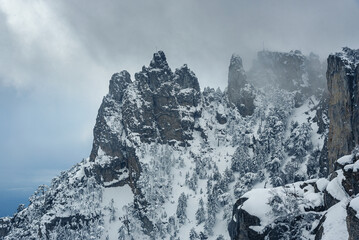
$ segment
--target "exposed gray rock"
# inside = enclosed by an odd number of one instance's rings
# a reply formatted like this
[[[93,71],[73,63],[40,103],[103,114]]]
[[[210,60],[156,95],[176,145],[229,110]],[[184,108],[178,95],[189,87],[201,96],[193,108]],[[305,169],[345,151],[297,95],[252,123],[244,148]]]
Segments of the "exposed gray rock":
[[[231,58],[230,63],[228,75],[228,97],[229,101],[235,105],[242,116],[247,116],[253,114],[255,108],[254,104],[255,94],[254,88],[247,82],[246,78],[247,78],[242,64],[242,60],[239,56],[234,54]]]
[[[346,219],[349,236],[349,239],[347,240],[355,240],[359,239],[359,220],[357,216],[358,213],[349,205],[347,207],[347,219]]]
[[[123,186],[128,183],[136,197],[135,203],[141,215],[145,210],[147,203],[142,196],[141,192],[136,183],[141,173],[141,167],[135,149],[139,141],[147,143],[156,142],[164,144],[178,144],[182,146],[187,145],[187,141],[191,139],[195,121],[201,114],[200,109],[197,108],[201,100],[201,95],[198,80],[194,73],[185,65],[173,73],[167,63],[165,55],[161,50],[153,55],[153,58],[148,67],[143,67],[141,72],[135,74],[135,82],[131,81],[130,73],[124,71],[113,75],[110,81],[109,93],[104,98],[98,113],[94,130],[94,137],[93,146],[90,157],[90,161],[96,164],[85,172],[88,176],[93,175],[99,183],[107,187]],[[153,229],[153,224],[144,214],[141,218],[145,232],[150,233]]]
[[[94,131],[94,140],[90,160],[94,162],[100,150],[111,159],[110,163],[100,163],[95,169],[95,174],[100,182],[111,182],[111,186],[116,186],[128,183],[133,187],[140,174],[141,170],[134,148],[131,144],[131,137],[138,136],[142,142],[156,142],[173,144],[178,141],[180,145],[185,145],[187,140],[192,139],[192,132],[194,128],[195,118],[200,117],[200,111],[196,108],[202,100],[198,80],[193,72],[185,65],[173,73],[167,63],[164,53],[160,51],[153,55],[153,58],[148,67],[143,67],[141,72],[135,74],[136,81],[132,82],[129,73],[125,71],[113,75],[110,81],[109,94],[105,97],[99,110]],[[120,126],[112,126],[116,123],[120,122]],[[122,175],[129,175],[125,180]]]
[[[2,238],[5,237],[8,233],[10,229],[11,223],[10,218],[0,218],[0,239],[4,239]]]
[[[238,199],[233,208],[233,213],[232,219],[228,226],[229,236],[230,234],[231,239],[236,240],[246,240],[253,239],[260,240],[264,239],[265,235],[259,234],[251,229],[250,226],[259,226],[260,224],[260,220],[258,217],[250,215],[250,214],[241,208],[241,205],[248,199],[246,198],[242,198]]]
[[[216,117],[217,121],[221,124],[225,124],[227,121],[227,117],[223,114],[216,112]]]
[[[330,55],[328,58],[327,81],[329,93],[329,116],[330,122],[328,140],[328,148],[329,172],[334,171],[334,161],[340,157],[349,154],[359,142],[359,114],[358,110],[359,98],[358,90],[359,76],[359,50],[354,50],[344,47],[342,52]]]
[[[113,74],[113,75],[111,78],[109,88],[109,95],[114,99],[119,102],[121,101],[124,94],[124,92],[128,85],[132,83],[131,80],[130,74],[126,71],[125,70],[121,72]]]

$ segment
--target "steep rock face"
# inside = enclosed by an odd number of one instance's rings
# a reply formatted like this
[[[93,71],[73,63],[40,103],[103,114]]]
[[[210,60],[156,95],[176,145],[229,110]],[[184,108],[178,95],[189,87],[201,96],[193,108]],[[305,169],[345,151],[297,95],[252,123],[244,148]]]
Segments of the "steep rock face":
[[[299,239],[303,237],[316,240],[337,238],[338,239],[359,239],[359,231],[358,227],[359,219],[359,190],[358,186],[359,178],[359,159],[358,148],[354,148],[358,143],[358,120],[359,113],[357,109],[358,101],[358,75],[359,51],[346,48],[341,52],[328,56],[328,66],[327,75],[329,95],[329,102],[328,113],[330,121],[328,141],[324,145],[320,159],[320,165],[324,164],[326,148],[328,151],[328,162],[323,168],[327,167],[330,174],[328,178],[315,179],[284,186],[283,188],[264,189],[268,195],[262,194],[260,201],[254,189],[241,197],[247,198],[246,202],[252,203],[241,209],[247,211],[252,217],[257,217],[261,219],[260,223],[261,229],[256,224],[243,229],[248,223],[237,224],[234,218],[229,226],[237,228],[238,234],[231,239],[239,239],[241,226],[244,233],[257,228],[259,234],[265,234],[266,239],[287,239],[285,232],[291,233],[291,239]],[[274,237],[270,234],[279,226],[284,226],[287,230]],[[326,120],[316,117],[319,127],[318,131],[322,131],[320,125],[325,126]],[[256,211],[253,206],[262,206],[264,212]],[[239,213],[240,209],[234,209],[233,216]],[[257,238],[246,237],[248,240]],[[232,228],[229,232],[236,232]],[[343,155],[353,152],[352,155]],[[310,225],[303,226],[304,222]],[[326,111],[323,107],[321,111]]]
[[[359,160],[358,149],[356,149],[353,154],[344,156],[337,161],[339,170],[335,171],[327,178],[314,179],[302,182],[298,182],[281,187],[265,189],[254,189],[248,192],[241,197],[236,204],[233,211],[232,221],[229,225],[229,232],[232,239],[243,239],[247,240],[262,239],[298,239],[331,239],[335,236],[338,239],[359,239],[359,201],[357,184],[358,180]],[[260,219],[255,221],[252,219]]]
[[[358,93],[359,73],[359,50],[354,50],[344,47],[342,52],[330,55],[328,58],[327,81],[329,93],[329,112],[328,112],[330,121],[328,141],[328,148],[329,170],[334,171],[334,161],[341,156],[348,154],[352,151],[355,145],[359,143],[359,113],[357,109],[359,101]]]
[[[260,240],[264,239],[264,234],[261,234],[251,229],[250,226],[260,226],[260,220],[258,217],[250,215],[246,210],[242,209],[243,203],[249,198],[241,198],[237,200],[237,201],[234,205],[233,210],[235,213],[235,215],[233,215],[233,220],[229,223],[228,228],[231,239],[245,240],[248,239],[256,239]]]
[[[242,64],[242,60],[239,56],[234,54],[231,58],[230,63],[228,75],[228,97],[229,101],[235,105],[242,116],[252,115],[255,109],[254,102],[255,97],[254,88],[247,82],[246,78],[247,78]]]
[[[135,82],[131,81],[130,74],[126,71],[114,74],[110,81],[109,93],[103,100],[98,114],[94,131],[94,141],[90,157],[90,161],[96,162],[96,158],[110,158],[105,165],[103,160],[95,169],[97,178],[107,186],[121,186],[127,183],[134,187],[135,181],[140,175],[141,167],[136,156],[134,143],[138,137],[141,142],[149,143],[154,142],[173,144],[177,142],[184,147],[191,138],[195,121],[201,114],[197,107],[201,100],[201,95],[198,80],[192,71],[185,65],[173,73],[169,67],[163,51],[155,53],[149,67],[143,67],[141,72],[135,74]]]
[[[281,89],[271,89],[267,91],[256,91],[256,106],[251,116],[243,117],[228,99],[228,92],[206,88],[201,94],[197,79],[186,65],[172,72],[162,51],[154,54],[148,67],[143,67],[132,82],[129,74],[125,71],[112,75],[109,92],[104,98],[97,117],[92,151],[90,157],[54,178],[50,187],[41,186],[30,199],[29,206],[7,219],[2,219],[1,233],[5,239],[189,239],[228,239],[227,225],[231,218],[232,203],[245,192],[256,186],[279,186],[297,179],[306,179],[318,176],[318,161],[319,151],[312,146],[322,146],[326,130],[318,131],[320,122],[325,122],[322,114],[317,114],[319,99],[313,96],[305,100],[300,109],[294,107],[294,93]],[[246,208],[252,197],[247,196],[248,200],[242,202],[237,216],[241,224],[239,228],[233,222],[231,235],[242,232],[237,229],[248,229],[241,237],[252,236],[259,237],[264,234],[256,232],[263,225],[261,217]],[[277,237],[288,228],[281,226],[267,233]]]
[[[314,119],[313,120],[317,123],[318,127],[317,134],[322,134],[327,137],[325,137],[323,146],[321,150],[319,159],[320,171],[320,177],[325,177],[329,175],[328,151],[328,145],[327,147],[328,137],[329,122],[328,113],[328,105],[329,97],[327,91],[324,91],[321,96],[319,104],[316,107],[316,115]]]

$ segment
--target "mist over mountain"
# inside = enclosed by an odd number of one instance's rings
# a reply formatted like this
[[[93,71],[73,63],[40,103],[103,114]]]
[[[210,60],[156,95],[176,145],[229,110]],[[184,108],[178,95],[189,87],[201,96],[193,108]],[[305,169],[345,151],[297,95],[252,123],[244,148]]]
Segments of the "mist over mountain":
[[[326,62],[327,55],[343,46],[358,48],[359,32],[354,31],[359,10],[359,2],[354,0],[330,1],[326,0],[310,1],[261,0],[221,1],[207,0],[170,2],[165,0],[143,1],[139,0],[125,1],[108,0],[104,3],[97,1],[79,0],[74,3],[70,1],[52,1],[2,0],[0,4],[0,49],[2,53],[0,57],[0,151],[2,155],[0,163],[0,216],[12,215],[19,203],[28,203],[28,196],[41,184],[50,184],[52,177],[69,168],[83,158],[87,158],[92,146],[92,131],[102,99],[108,92],[108,81],[114,72],[126,69],[133,77],[151,58],[153,53],[161,49],[166,53],[168,63],[173,69],[186,63],[197,76],[202,92],[206,86],[223,90],[227,87],[229,58],[234,52],[240,55],[247,79],[251,79],[251,69],[259,51],[288,52],[297,49],[308,58],[311,52],[318,54],[320,62]],[[252,86],[257,87],[255,82],[251,82]]]
[[[241,57],[234,53],[229,61],[228,76],[228,87],[223,91],[205,87],[202,92],[196,74],[186,65],[172,70],[163,51],[154,52],[151,62],[132,78],[126,70],[112,75],[109,84],[109,92],[103,99],[96,120],[92,150],[90,156],[53,179],[50,186],[41,185],[31,197],[29,206],[19,206],[18,211],[11,217],[1,218],[0,233],[2,239],[234,239],[330,239],[334,237],[340,239],[357,238],[355,207],[354,199],[347,212],[340,210],[341,219],[332,219],[347,202],[349,196],[355,196],[355,161],[355,153],[339,160],[336,166],[330,154],[334,146],[342,151],[339,155],[350,154],[354,148],[334,144],[350,137],[336,133],[339,122],[331,117],[347,108],[349,118],[355,119],[355,99],[348,108],[347,102],[356,91],[350,84],[357,79],[357,50],[346,48],[342,52],[328,57],[328,67],[314,54],[304,55],[299,51],[283,52],[261,51],[248,73],[244,70]],[[346,96],[336,95],[339,80],[347,84],[348,88],[341,91]],[[338,231],[326,227],[335,223]],[[329,84],[327,91],[326,76]],[[355,132],[354,127],[348,130]]]

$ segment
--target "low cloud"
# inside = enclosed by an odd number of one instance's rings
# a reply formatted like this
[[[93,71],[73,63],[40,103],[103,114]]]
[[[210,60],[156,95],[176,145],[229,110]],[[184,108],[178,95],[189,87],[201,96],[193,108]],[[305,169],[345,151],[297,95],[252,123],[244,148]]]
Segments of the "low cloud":
[[[0,149],[3,159],[0,163],[0,176],[1,188],[23,189],[28,187],[26,179],[38,179],[33,184],[37,184],[48,179],[60,169],[64,170],[88,155],[91,147],[92,127],[95,122],[97,110],[103,97],[107,92],[109,79],[113,73],[126,69],[133,75],[144,65],[148,65],[153,53],[160,49],[165,51],[169,63],[172,68],[179,67],[186,62],[198,77],[202,88],[208,86],[225,88],[227,84],[227,73],[230,55],[235,51],[244,59],[244,67],[248,69],[258,50],[264,49],[279,51],[298,49],[304,53],[315,52],[324,60],[330,52],[338,51],[344,46],[359,48],[359,33],[357,29],[359,10],[358,0],[321,0],[315,1],[261,0],[227,1],[205,0],[192,1],[188,0],[180,1],[157,0],[151,1],[121,1],[113,0],[99,1],[79,0],[75,1],[17,0],[2,0],[0,4],[0,116],[1,124]],[[39,171],[39,169],[49,169],[49,174]],[[17,185],[11,183],[18,178]]]

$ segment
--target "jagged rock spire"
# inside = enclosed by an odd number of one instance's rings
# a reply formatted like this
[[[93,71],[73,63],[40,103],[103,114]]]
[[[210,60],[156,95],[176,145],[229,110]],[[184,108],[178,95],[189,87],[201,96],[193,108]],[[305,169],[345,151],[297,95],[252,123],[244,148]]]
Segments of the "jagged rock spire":
[[[163,51],[159,51],[153,54],[153,58],[150,63],[149,67],[151,68],[164,69],[169,69],[169,68],[166,57]]]
[[[155,53],[154,53],[151,61],[148,67],[143,67],[141,72],[135,74],[135,78],[139,83],[141,86],[141,91],[143,91],[148,87],[153,91],[157,91],[160,87],[162,83],[170,81],[173,77],[173,74],[167,62],[166,57],[163,51],[159,51]]]
[[[230,62],[230,68],[232,69],[236,69],[238,71],[244,71],[243,68],[242,60],[240,56],[237,54],[232,54]]]
[[[200,88],[198,80],[193,71],[190,70],[186,64],[184,64],[181,68],[177,69],[176,68],[175,75],[176,75],[175,80],[183,89],[188,88],[192,88],[199,92],[200,92]]]
[[[118,73],[116,73],[112,75],[109,86],[109,94],[115,99],[119,101],[121,101],[123,94],[124,91],[127,87],[132,81],[131,80],[130,74],[125,70]]]
[[[343,51],[338,53],[332,54],[328,57],[328,63],[327,76],[329,95],[329,111],[328,111],[330,122],[328,141],[328,149],[329,171],[330,172],[334,171],[334,161],[341,156],[351,153],[355,146],[359,144],[359,112],[357,107],[359,103],[359,90],[358,86],[359,82],[359,50],[355,50],[348,48],[343,48]]]
[[[240,56],[234,53],[231,58],[230,63],[228,75],[228,95],[229,101],[235,105],[242,116],[252,115],[254,110],[254,99],[255,97],[253,91],[253,87],[247,82],[247,78],[242,64],[242,60]]]

